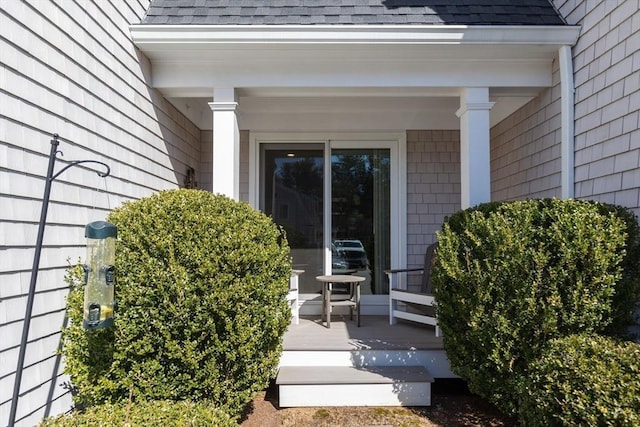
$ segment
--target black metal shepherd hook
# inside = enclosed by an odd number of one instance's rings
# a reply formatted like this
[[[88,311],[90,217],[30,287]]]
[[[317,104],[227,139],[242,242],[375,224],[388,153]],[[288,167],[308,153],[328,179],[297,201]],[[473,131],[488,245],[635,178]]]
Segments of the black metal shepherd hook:
[[[9,419],[9,427],[14,427],[18,402],[25,357],[34,299],[45,226],[52,182],[61,174],[68,169],[79,164],[86,163],[93,163],[104,167],[107,171],[94,171],[101,177],[107,177],[110,173],[110,169],[108,165],[102,162],[91,160],[85,160],[71,161],[63,168],[58,172],[54,174],[54,168],[56,159],[58,152],[59,138],[59,134],[54,134],[51,143],[51,150],[49,156],[49,161],[42,206],[34,258],[32,267],[30,284],[27,302],[22,336],[19,353]]]

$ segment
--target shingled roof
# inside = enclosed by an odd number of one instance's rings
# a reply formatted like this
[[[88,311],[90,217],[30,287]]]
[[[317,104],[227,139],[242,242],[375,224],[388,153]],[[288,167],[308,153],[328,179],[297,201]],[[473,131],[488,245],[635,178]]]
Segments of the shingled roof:
[[[561,25],[566,23],[548,0],[329,0],[153,0],[141,24],[192,25],[324,25],[330,24],[349,25]]]

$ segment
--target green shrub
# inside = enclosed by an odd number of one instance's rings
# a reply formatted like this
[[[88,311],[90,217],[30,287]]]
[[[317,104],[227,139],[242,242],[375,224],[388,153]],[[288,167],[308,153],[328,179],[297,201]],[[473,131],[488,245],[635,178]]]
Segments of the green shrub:
[[[600,213],[607,216],[612,214],[624,221],[626,234],[622,264],[622,275],[615,285],[615,293],[613,298],[611,322],[604,331],[609,335],[623,336],[627,334],[628,327],[634,323],[633,319],[636,302],[640,300],[640,227],[637,216],[627,207],[592,201],[581,201],[578,203],[590,203],[597,207]],[[448,219],[448,225],[452,231],[460,233],[472,212],[481,212],[486,216],[500,209],[506,202],[490,202],[459,212]]]
[[[118,226],[116,265],[117,282],[116,291],[115,327],[87,332],[82,329],[82,287],[77,287],[70,294],[67,306],[72,325],[63,333],[66,372],[70,375],[76,404],[82,407],[127,399],[162,400],[210,400],[232,416],[238,416],[257,391],[263,390],[275,372],[281,351],[282,337],[289,323],[290,313],[286,300],[291,264],[286,239],[269,218],[245,204],[203,191],[193,190],[173,190],[125,204],[111,213],[108,220]]]
[[[487,398],[508,414],[514,414],[517,408],[517,385],[528,363],[537,358],[543,345],[550,339],[576,333],[601,331],[613,321],[612,305],[617,281],[622,277],[626,223],[614,214],[602,214],[606,209],[593,202],[546,199],[483,205],[458,213],[446,222],[438,236],[439,244],[437,261],[433,271],[439,323],[444,333],[444,343],[453,371],[466,380],[472,391]]]
[[[636,308],[636,304],[640,299],[640,227],[637,216],[627,208],[615,205],[591,202],[597,206],[602,214],[613,214],[624,221],[626,234],[624,258],[621,264],[622,268],[622,275],[616,283],[612,306],[613,309],[611,323],[604,331],[609,335],[622,336],[627,334],[629,326],[634,323],[634,312]]]
[[[85,411],[62,415],[45,419],[40,426],[53,427],[72,427],[119,426],[142,427],[233,427],[238,425],[229,415],[207,403],[203,402],[195,403],[187,401],[178,402],[168,401],[139,401],[133,404],[122,402],[115,404],[108,403],[89,408]]]
[[[597,336],[580,336],[576,335],[550,341],[539,359],[531,364],[521,394],[520,418],[523,425],[545,427],[558,426],[640,426],[640,345],[630,342],[620,343],[608,338]]]

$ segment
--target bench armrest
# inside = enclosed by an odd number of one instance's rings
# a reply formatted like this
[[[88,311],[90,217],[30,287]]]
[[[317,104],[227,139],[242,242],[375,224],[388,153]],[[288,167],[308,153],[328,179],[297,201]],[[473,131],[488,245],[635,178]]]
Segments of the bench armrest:
[[[425,269],[421,267],[418,268],[398,269],[389,269],[384,271],[386,275],[387,274],[392,274],[408,272],[415,272],[422,271]]]

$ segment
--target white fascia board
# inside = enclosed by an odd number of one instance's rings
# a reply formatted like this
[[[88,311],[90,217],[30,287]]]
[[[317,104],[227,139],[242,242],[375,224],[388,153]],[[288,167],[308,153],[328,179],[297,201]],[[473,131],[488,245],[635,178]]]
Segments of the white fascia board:
[[[580,30],[579,26],[474,26],[452,25],[280,25],[221,26],[201,25],[149,25],[137,24],[130,27],[132,38],[135,44],[143,50],[158,44],[269,44],[386,44],[512,44],[572,46],[576,43]]]

